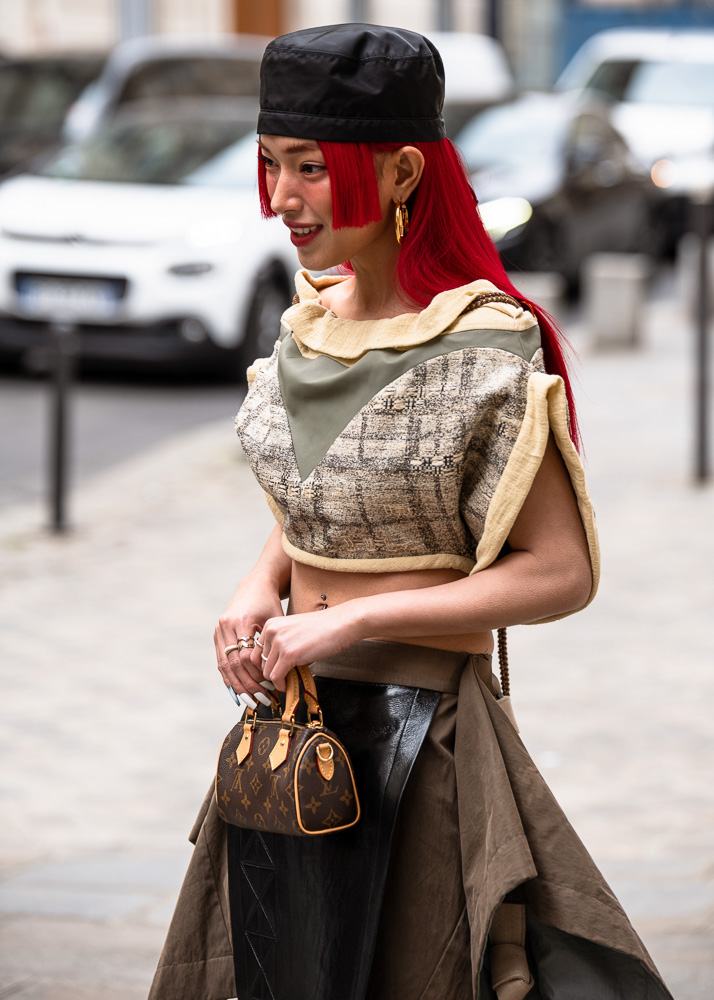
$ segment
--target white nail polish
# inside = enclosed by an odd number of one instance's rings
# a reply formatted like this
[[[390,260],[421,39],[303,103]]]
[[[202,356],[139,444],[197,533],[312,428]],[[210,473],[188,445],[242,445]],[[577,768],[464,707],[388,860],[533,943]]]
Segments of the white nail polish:
[[[254,692],[254,697],[263,705],[270,708],[271,704],[270,699],[265,695],[260,692]]]
[[[252,709],[257,709],[257,703],[251,696],[246,693],[242,693],[239,697],[242,702],[246,705]]]
[[[276,690],[275,686],[270,680],[265,680],[259,683],[268,691],[272,691]]]

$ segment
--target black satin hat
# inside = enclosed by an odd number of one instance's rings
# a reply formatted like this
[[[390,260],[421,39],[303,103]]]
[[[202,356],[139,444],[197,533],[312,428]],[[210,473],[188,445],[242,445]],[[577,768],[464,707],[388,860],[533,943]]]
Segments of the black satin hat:
[[[262,134],[347,142],[388,142],[439,141],[446,135],[442,111],[444,96],[444,72],[441,58],[435,46],[423,35],[403,29],[369,24],[350,23],[310,28],[277,37],[267,45],[262,62],[258,132]]]

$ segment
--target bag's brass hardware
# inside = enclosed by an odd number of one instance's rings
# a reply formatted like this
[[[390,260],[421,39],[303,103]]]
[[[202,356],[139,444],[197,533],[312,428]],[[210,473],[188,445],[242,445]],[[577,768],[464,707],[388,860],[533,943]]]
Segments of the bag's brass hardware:
[[[330,782],[334,774],[334,747],[330,742],[318,743],[316,750],[318,770],[325,781]]]
[[[310,717],[308,724],[309,728],[316,729],[324,728],[324,723],[322,711],[319,707],[318,710],[318,721],[316,721],[312,713],[308,713]]]

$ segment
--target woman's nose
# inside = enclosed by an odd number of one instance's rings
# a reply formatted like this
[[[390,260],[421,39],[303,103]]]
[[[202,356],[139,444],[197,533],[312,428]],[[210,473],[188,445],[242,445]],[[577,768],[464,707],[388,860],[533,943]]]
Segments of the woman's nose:
[[[293,211],[301,207],[301,203],[294,180],[287,171],[281,171],[278,177],[271,199],[271,208],[276,214],[280,215],[288,211]]]

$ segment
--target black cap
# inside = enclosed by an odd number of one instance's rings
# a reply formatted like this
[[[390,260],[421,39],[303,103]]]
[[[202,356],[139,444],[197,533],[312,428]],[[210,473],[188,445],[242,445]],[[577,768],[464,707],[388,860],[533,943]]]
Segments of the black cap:
[[[349,23],[310,28],[277,37],[266,47],[261,66],[259,133],[317,140],[379,142],[439,141],[446,135],[442,113],[444,94],[444,72],[441,58],[435,46],[424,36],[404,29],[360,23]]]

